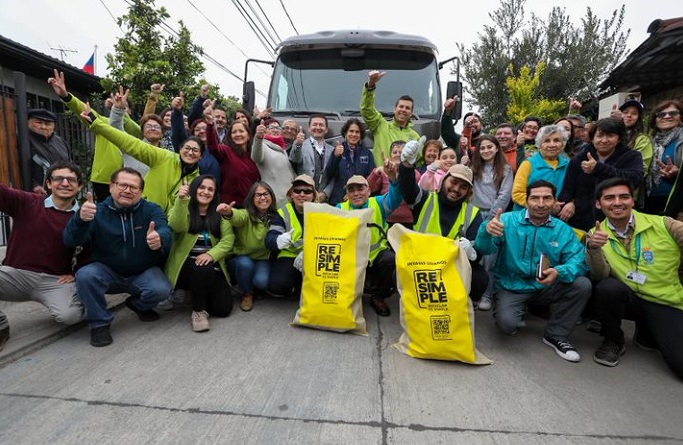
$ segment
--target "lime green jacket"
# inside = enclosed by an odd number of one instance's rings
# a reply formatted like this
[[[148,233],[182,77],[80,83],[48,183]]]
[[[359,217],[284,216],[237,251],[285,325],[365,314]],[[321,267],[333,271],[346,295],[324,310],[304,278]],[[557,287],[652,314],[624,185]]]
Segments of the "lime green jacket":
[[[121,152],[118,147],[105,138],[101,137],[95,137],[95,148],[90,177],[90,181],[94,183],[105,184],[109,184],[112,174],[119,169],[123,167],[123,157]],[[124,117],[124,128],[125,132],[139,139],[143,137],[139,125],[126,114]],[[69,95],[69,100],[64,102],[69,110],[78,115],[85,109],[85,104],[73,95]],[[93,111],[94,114],[100,119],[108,122],[108,118],[100,115]]]
[[[375,104],[376,94],[376,89],[369,90],[364,86],[361,98],[360,109],[361,115],[368,127],[373,132],[373,155],[377,166],[383,165],[382,153],[386,159],[390,159],[390,147],[393,142],[398,140],[403,141],[417,140],[421,137],[413,128],[413,123],[409,122],[406,127],[400,127],[398,123],[393,119],[389,121],[378,111]]]
[[[248,214],[247,210],[241,209],[233,209],[233,216],[229,219],[235,235],[235,241],[233,251],[233,255],[245,255],[254,260],[269,260],[270,252],[265,245],[265,238],[270,226],[260,221],[253,223]]]
[[[182,166],[179,154],[168,150],[151,145],[135,137],[116,129],[101,119],[96,119],[91,125],[91,129],[96,135],[104,137],[122,150],[150,167],[149,171],[145,177],[145,186],[143,194],[146,199],[160,205],[164,212],[168,214],[175,200],[178,190],[186,179],[188,183],[200,175],[198,167],[186,175],[182,177]]]
[[[190,198],[185,199],[177,199],[171,209],[169,216],[169,224],[174,233],[172,247],[165,266],[165,272],[174,288],[181,270],[193,247],[199,238],[199,234],[189,233],[189,206]],[[229,277],[224,260],[232,250],[234,242],[234,234],[231,226],[228,220],[221,218],[221,237],[217,238],[212,234],[210,234],[211,248],[207,253],[213,258],[214,262],[218,263],[225,276],[227,282],[230,282]]]

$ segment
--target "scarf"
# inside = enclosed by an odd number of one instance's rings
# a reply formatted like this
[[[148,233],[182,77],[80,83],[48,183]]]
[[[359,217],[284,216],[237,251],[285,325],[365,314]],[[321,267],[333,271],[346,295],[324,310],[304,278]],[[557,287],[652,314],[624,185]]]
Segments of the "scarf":
[[[647,194],[649,195],[651,191],[659,185],[662,177],[661,169],[657,161],[661,160],[662,156],[665,151],[667,146],[673,141],[679,138],[683,132],[683,127],[680,126],[665,132],[658,132],[653,139],[653,161],[648,175],[646,179]]]
[[[286,146],[286,142],[283,136],[279,136],[275,137],[267,134],[263,137],[267,140],[279,146],[284,150],[285,150]]]

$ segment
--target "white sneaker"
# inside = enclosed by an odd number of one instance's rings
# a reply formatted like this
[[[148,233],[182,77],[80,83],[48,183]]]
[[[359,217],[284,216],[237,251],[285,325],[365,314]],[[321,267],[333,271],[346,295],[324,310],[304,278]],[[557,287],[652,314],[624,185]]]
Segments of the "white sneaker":
[[[159,310],[168,311],[170,311],[174,309],[174,304],[172,300],[172,297],[170,297],[165,300],[157,304],[156,308]]]
[[[477,309],[484,311],[489,311],[492,307],[492,296],[485,294],[481,297],[481,298],[478,304]]]
[[[194,332],[204,332],[210,330],[209,323],[208,319],[209,315],[206,311],[192,311],[192,328]]]

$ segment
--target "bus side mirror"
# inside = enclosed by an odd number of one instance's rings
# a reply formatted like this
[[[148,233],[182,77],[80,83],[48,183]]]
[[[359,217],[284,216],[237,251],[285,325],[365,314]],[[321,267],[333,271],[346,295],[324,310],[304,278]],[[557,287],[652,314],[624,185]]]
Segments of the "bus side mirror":
[[[462,116],[462,82],[458,81],[450,81],[447,85],[447,91],[446,98],[452,98],[457,95],[460,99],[457,101],[455,106],[451,112],[447,114],[452,119],[457,122]]]
[[[244,109],[250,113],[252,113],[255,105],[255,85],[253,81],[248,81],[243,84],[243,88],[242,105],[243,109]]]

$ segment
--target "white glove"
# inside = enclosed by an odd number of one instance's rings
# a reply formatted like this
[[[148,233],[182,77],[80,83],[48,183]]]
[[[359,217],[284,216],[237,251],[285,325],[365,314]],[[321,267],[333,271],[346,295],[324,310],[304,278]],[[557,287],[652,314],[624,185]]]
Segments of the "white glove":
[[[303,252],[300,252],[295,258],[292,266],[301,272],[303,271]]]
[[[401,162],[406,162],[412,165],[416,162],[418,155],[421,151],[426,141],[426,136],[422,136],[418,141],[413,140],[407,142],[403,149],[401,153]]]
[[[470,261],[475,261],[477,258],[477,253],[469,239],[462,237],[457,240],[457,242],[460,248],[463,249],[467,256]]]
[[[292,235],[294,231],[294,229],[290,229],[290,231],[283,233],[277,237],[276,242],[279,250],[283,250],[291,246],[292,244]]]

